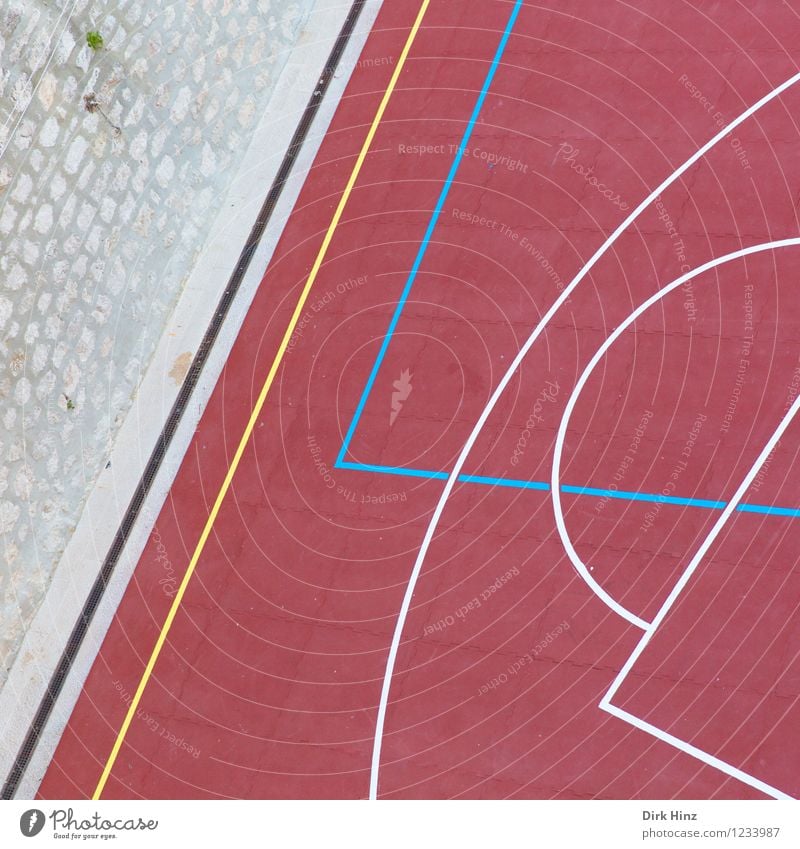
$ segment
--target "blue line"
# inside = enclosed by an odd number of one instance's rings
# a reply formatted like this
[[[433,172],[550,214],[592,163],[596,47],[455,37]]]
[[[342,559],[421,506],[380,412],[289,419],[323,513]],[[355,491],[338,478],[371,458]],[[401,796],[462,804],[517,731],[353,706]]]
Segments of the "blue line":
[[[658,494],[581,487],[562,485],[561,492],[598,497],[614,498],[635,501],[661,503],[699,507],[711,509],[723,509],[728,502],[669,496]]]
[[[800,517],[800,509],[761,505],[749,504],[739,504],[735,510],[742,512],[796,517]]]
[[[626,491],[562,485],[561,492],[592,497],[605,497],[633,501],[663,503],[719,510],[723,510],[728,502]],[[335,467],[360,471],[381,473],[429,479],[445,480],[450,476],[445,472],[356,463],[336,460]],[[545,482],[462,474],[457,477],[459,482],[542,491],[550,491],[550,486]],[[738,504],[736,511],[747,513],[786,516],[800,518],[800,508],[791,508],[752,504]]]
[[[543,482],[491,477],[487,477],[472,475],[462,474],[458,476],[458,481],[463,482],[508,487],[546,491],[550,490],[549,484]]]
[[[361,471],[366,471],[389,474],[430,479],[437,479],[446,480],[449,475],[445,472],[440,472],[397,467],[382,466],[378,465],[355,463],[347,461],[340,461],[338,458],[334,464],[335,468],[340,468]]]
[[[523,0],[517,0],[514,6],[466,128],[422,241],[385,336],[338,455],[337,462],[343,461],[355,431],[385,355],[391,338],[394,332],[427,249],[434,230],[464,155],[464,153],[472,133],[521,8]]]

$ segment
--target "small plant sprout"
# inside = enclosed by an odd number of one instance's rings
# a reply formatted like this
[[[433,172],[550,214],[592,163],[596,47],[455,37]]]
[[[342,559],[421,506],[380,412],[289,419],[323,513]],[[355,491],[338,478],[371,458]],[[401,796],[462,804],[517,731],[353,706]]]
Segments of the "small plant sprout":
[[[102,49],[104,42],[102,35],[97,30],[87,31],[86,38],[87,45],[94,50]]]
[[[71,411],[75,409],[75,404],[73,400],[68,396],[65,393],[64,397],[66,401],[66,409]]]
[[[87,111],[91,113],[98,112],[112,128],[117,137],[122,133],[121,128],[115,125],[104,112],[96,95],[93,91],[83,96],[84,105]]]

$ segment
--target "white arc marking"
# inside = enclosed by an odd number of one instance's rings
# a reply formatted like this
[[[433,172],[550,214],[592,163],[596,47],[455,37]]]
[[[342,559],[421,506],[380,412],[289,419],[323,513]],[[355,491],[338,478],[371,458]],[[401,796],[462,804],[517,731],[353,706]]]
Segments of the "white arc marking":
[[[787,799],[792,797],[714,756],[611,704],[612,699],[685,587],[771,453],[800,409],[800,395],[793,403],[764,447],[692,559],[599,704],[600,708],[669,744],[761,791],[776,798]],[[680,278],[664,290],[665,294],[698,274],[715,266],[749,254],[790,246],[800,246],[800,237],[750,247],[710,262]],[[589,368],[585,371],[568,404],[559,432],[559,438],[566,430],[565,424],[588,374],[600,358],[596,354]],[[599,351],[600,355],[640,313],[663,295],[660,291],[621,325]],[[553,469],[553,480],[557,477],[563,442],[563,438],[557,443]]]
[[[598,584],[576,552],[567,530],[562,507],[560,485],[561,463],[566,435],[572,413],[587,381],[602,358],[624,331],[652,306],[688,281],[714,268],[748,255],[791,246],[800,246],[800,238],[791,238],[744,248],[710,261],[688,272],[658,291],[638,307],[616,328],[595,353],[578,380],[564,410],[555,441],[551,481],[551,494],[556,525],[563,546],[571,562],[586,584],[608,607],[624,618],[646,631],[650,630],[658,620],[658,616],[651,624],[637,617],[615,600]],[[736,506],[746,490],[746,486],[739,489],[733,499],[725,508],[720,519],[720,527]],[[754,477],[758,470],[756,466],[751,472]]]
[[[406,588],[391,642],[378,706],[370,778],[370,799],[377,799],[381,749],[389,693],[401,637],[416,584],[426,556],[445,506],[468,456],[490,415],[522,361],[554,315],[566,301],[581,281],[619,237],[655,199],[733,130],[764,106],[800,80],[799,72],[752,105],[712,138],[663,181],[632,211],[603,243],[563,291],[542,318],[516,356],[496,388],[462,449],[445,485],[427,528]]]

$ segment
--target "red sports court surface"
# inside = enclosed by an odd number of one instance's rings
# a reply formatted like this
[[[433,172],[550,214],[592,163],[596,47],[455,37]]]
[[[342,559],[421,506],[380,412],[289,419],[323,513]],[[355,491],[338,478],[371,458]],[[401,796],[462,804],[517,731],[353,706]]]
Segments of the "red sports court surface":
[[[118,742],[103,797],[364,798],[375,781],[380,796],[398,798],[755,798],[800,794],[800,570],[800,488],[796,483],[800,422],[793,419],[800,385],[800,249],[798,229],[800,84],[766,97],[798,72],[800,13],[780,3],[431,1],[258,420],[130,723],[121,736],[126,715],[371,124],[421,8],[417,0],[385,3],[40,790],[43,798],[91,797]],[[409,578],[448,477],[467,439],[473,444],[424,555],[393,660],[378,769],[370,769],[384,675]],[[660,191],[618,235],[614,229],[704,145],[745,112],[748,116]],[[476,436],[472,429],[530,334],[536,338]],[[565,299],[566,288],[602,247],[589,271]],[[664,293],[665,287],[707,262],[710,266]]]

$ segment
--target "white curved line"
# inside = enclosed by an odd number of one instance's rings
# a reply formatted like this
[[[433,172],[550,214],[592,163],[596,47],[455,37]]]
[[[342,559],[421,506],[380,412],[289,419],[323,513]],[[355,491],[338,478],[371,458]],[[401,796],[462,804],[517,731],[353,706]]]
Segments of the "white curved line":
[[[611,333],[595,353],[578,380],[565,407],[556,437],[551,478],[551,494],[557,529],[563,546],[574,567],[596,595],[617,613],[645,630],[650,628],[651,624],[635,616],[611,597],[596,581],[580,558],[573,546],[566,528],[561,502],[560,481],[561,461],[567,430],[572,413],[586,383],[603,356],[626,329],[641,315],[661,299],[690,280],[714,268],[748,255],[790,246],[800,246],[800,238],[791,238],[761,244],[738,250],[710,261],[686,273],[658,291],[639,306]]]
[[[370,799],[377,799],[381,746],[389,693],[401,637],[414,591],[423,563],[447,501],[468,456],[484,425],[520,364],[553,316],[567,300],[581,281],[617,239],[655,199],[729,133],[761,108],[800,80],[800,73],[797,73],[751,106],[718,133],[653,190],[623,221],[603,243],[563,291],[539,322],[526,342],[516,356],[490,398],[466,442],[448,478],[430,521],[413,567],[399,613],[388,655],[377,715],[370,778]]]
[[[793,403],[765,445],[707,535],[624,665],[599,703],[600,708],[709,765],[775,798],[788,799],[792,797],[755,777],[628,712],[611,704],[612,699],[672,607],[731,516],[790,424],[800,411],[800,395]],[[693,276],[717,264],[750,253],[793,245],[800,246],[800,237],[755,246],[708,263],[686,276]],[[685,278],[680,278],[671,288],[681,284]]]

